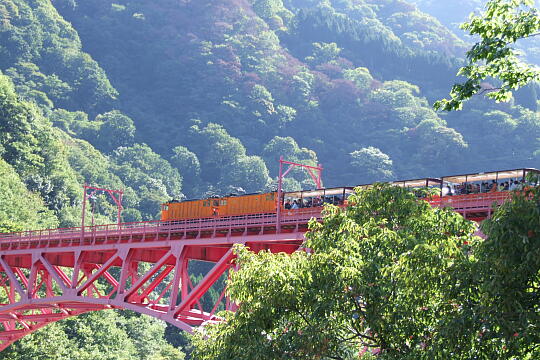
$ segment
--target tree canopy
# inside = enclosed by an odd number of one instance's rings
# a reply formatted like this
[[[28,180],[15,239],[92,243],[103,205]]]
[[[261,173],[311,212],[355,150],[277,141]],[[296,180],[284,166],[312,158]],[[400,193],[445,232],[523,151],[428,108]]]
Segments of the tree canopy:
[[[453,85],[449,98],[438,101],[434,104],[435,108],[449,111],[462,109],[463,102],[475,95],[484,95],[497,101],[509,101],[512,97],[512,92],[530,83],[540,79],[540,69],[537,65],[528,64],[521,59],[522,53],[515,47],[516,41],[540,35],[540,16],[533,0],[491,0],[486,4],[485,11],[479,15],[471,15],[469,21],[462,24],[461,28],[467,31],[474,36],[479,36],[480,40],[467,52],[467,64],[459,70],[458,75],[465,77],[466,82]]]
[[[226,322],[207,326],[194,336],[195,356],[201,359],[354,359],[359,358],[396,359],[535,359],[538,355],[538,277],[540,266],[537,255],[540,244],[539,187],[518,193],[482,226],[486,240],[473,236],[478,227],[450,209],[435,209],[406,189],[379,184],[370,189],[358,190],[345,210],[329,205],[322,224],[312,222],[307,237],[306,248],[292,254],[253,253],[241,246],[236,247],[238,270],[231,274],[228,292],[240,304],[237,313],[224,313]]]
[[[460,352],[460,345],[455,335],[465,332],[472,321],[463,314],[461,306],[473,291],[469,270],[475,262],[466,245],[474,242],[475,226],[448,209],[432,209],[427,202],[419,201],[409,190],[377,184],[370,190],[359,190],[349,199],[352,204],[345,211],[335,207],[327,207],[323,224],[312,222],[305,247],[310,251],[300,251],[291,255],[263,252],[255,254],[242,247],[237,248],[239,270],[232,274],[229,288],[230,296],[241,304],[237,314],[226,314],[227,322],[209,326],[195,338],[196,356],[201,359],[315,359],[353,359],[364,353],[379,354],[382,359],[431,359]]]

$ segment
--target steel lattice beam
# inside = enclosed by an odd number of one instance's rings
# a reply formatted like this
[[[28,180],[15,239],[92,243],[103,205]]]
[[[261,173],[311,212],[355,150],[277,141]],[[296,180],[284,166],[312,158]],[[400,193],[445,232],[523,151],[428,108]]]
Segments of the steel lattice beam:
[[[214,315],[220,304],[224,307],[225,292],[223,288],[218,299],[208,310],[201,307],[202,299],[215,282],[230,268],[233,257],[232,245],[236,243],[246,244],[256,250],[260,249],[293,252],[303,243],[303,232],[276,234],[274,229],[265,229],[264,225],[248,224],[252,227],[259,226],[258,230],[240,232],[233,235],[230,224],[219,224],[228,228],[226,237],[219,233],[221,227],[213,226],[212,235],[203,234],[204,228],[190,229],[198,232],[199,236],[188,238],[185,231],[178,232],[176,228],[164,223],[142,225],[131,230],[106,228],[102,230],[85,231],[82,240],[80,232],[64,234],[57,232],[46,236],[42,233],[35,237],[31,235],[8,240],[0,238],[0,291],[4,292],[9,303],[0,305],[0,350],[26,335],[50,323],[86,312],[110,309],[127,309],[158,318],[187,331],[206,322],[221,320]],[[189,265],[193,261],[206,261],[215,264],[199,283],[193,285],[190,280]],[[302,221],[307,223],[307,215]]]

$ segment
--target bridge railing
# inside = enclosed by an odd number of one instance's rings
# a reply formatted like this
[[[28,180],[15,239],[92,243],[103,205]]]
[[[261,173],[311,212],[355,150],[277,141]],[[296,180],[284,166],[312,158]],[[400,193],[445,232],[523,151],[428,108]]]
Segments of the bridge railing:
[[[275,225],[276,221],[276,212],[270,213],[259,213],[243,215],[225,216],[219,216],[208,218],[191,219],[164,221],[158,220],[152,221],[88,226],[82,227],[36,230],[24,231],[5,234],[0,233],[0,243],[18,241],[50,241],[67,239],[104,236],[137,235],[177,232],[203,231]],[[282,213],[282,226],[307,223],[312,217],[321,218],[321,208],[306,208]]]
[[[483,210],[485,211],[490,209],[494,203],[500,205],[511,198],[513,192],[505,191],[500,192],[472,194],[438,197],[434,197],[427,201],[433,206],[440,207],[451,207],[457,211],[466,211]]]
[[[220,216],[205,218],[164,221],[158,220],[153,221],[87,226],[81,227],[24,231],[5,234],[0,233],[0,243],[19,241],[44,241],[103,236],[136,235],[153,234],[165,232],[182,232],[215,230],[241,228],[270,225],[276,224],[276,212],[227,216]],[[511,198],[513,192],[504,191],[500,192],[434,197],[428,200],[432,206],[441,207],[451,207],[458,211],[489,210],[494,203],[499,205]],[[313,217],[320,219],[322,207],[304,208],[292,210],[284,210],[281,215],[281,226],[305,224]]]

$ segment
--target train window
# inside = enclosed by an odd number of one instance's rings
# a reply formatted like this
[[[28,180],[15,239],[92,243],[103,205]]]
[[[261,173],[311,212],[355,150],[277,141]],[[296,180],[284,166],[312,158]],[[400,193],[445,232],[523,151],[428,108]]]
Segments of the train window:
[[[168,209],[168,205],[166,204],[164,204],[162,209],[165,211],[169,210]]]
[[[213,200],[213,206],[219,206],[219,200]]]
[[[207,200],[203,201],[203,207],[207,207],[210,206],[210,200]]]
[[[220,205],[227,205],[227,200],[220,200]]]
[[[274,199],[274,193],[270,193],[272,194],[267,194],[266,196],[266,200],[269,201],[273,201]]]

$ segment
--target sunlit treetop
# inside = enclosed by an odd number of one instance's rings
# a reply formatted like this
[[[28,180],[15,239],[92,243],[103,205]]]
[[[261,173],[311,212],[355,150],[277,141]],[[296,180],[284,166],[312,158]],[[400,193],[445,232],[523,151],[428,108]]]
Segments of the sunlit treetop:
[[[514,45],[518,40],[540,35],[540,19],[538,10],[535,6],[534,0],[491,0],[486,4],[485,12],[479,15],[471,14],[469,21],[462,24],[461,28],[467,31],[474,36],[479,36],[480,40],[467,52],[468,63],[458,71],[458,75],[467,78],[465,82],[453,85],[449,99],[438,100],[434,105],[435,109],[448,111],[460,110],[465,102],[475,95],[484,95],[498,102],[506,102],[512,99],[512,91],[516,90],[523,86],[540,79],[540,68],[522,61],[519,50],[514,49]]]

